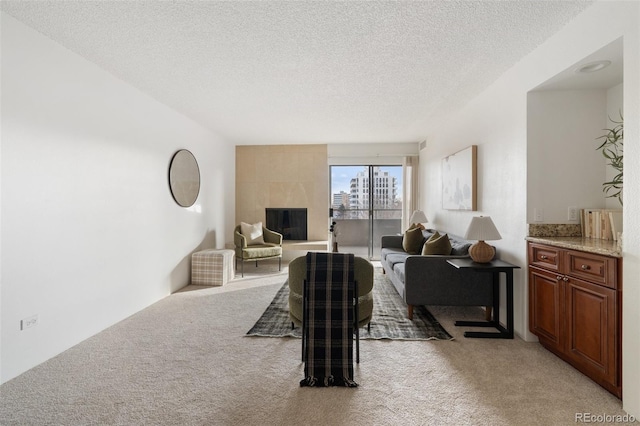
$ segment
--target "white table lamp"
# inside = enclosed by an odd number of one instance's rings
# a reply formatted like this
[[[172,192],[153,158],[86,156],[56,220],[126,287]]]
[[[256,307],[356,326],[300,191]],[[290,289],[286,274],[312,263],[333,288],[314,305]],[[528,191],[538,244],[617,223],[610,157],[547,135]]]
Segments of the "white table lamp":
[[[423,223],[428,223],[428,220],[424,212],[420,210],[414,210],[412,214],[409,222],[412,224],[417,224],[420,228],[424,229]]]
[[[489,263],[495,256],[495,248],[485,243],[486,240],[498,240],[502,238],[490,217],[488,216],[480,216],[478,217],[473,217],[465,235],[465,239],[472,240],[478,240],[478,242],[474,243],[469,249],[470,258],[477,263]]]

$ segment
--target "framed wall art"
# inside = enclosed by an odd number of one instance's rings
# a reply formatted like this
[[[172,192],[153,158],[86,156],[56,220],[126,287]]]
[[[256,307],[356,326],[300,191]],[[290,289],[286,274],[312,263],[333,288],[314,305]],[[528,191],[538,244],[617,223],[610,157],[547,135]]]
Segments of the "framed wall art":
[[[477,210],[477,190],[476,186],[477,154],[477,146],[473,145],[460,151],[446,157],[442,161],[442,205],[443,209],[452,210],[464,210],[473,211]]]

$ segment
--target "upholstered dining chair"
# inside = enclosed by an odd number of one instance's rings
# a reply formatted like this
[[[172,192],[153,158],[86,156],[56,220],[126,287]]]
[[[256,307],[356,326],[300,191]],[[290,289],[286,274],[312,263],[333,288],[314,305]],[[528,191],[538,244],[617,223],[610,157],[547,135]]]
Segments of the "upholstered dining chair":
[[[279,233],[268,229],[262,226],[261,221],[256,224],[252,225],[242,223],[235,228],[234,233],[235,255],[235,269],[238,270],[238,260],[241,264],[241,276],[243,276],[245,261],[255,261],[256,267],[259,260],[273,259],[277,258],[279,261],[279,270],[281,270],[282,256],[282,244],[283,236]],[[243,224],[245,229],[243,234]]]
[[[372,317],[373,309],[373,299],[374,269],[372,264],[365,258],[354,256],[354,278],[358,285],[358,329],[366,326],[369,331]],[[289,300],[289,314],[292,328],[302,325],[303,315],[303,290],[304,282],[307,277],[307,267],[306,256],[301,256],[294,259],[289,263],[288,270]],[[359,362],[359,338],[356,342],[356,362]]]

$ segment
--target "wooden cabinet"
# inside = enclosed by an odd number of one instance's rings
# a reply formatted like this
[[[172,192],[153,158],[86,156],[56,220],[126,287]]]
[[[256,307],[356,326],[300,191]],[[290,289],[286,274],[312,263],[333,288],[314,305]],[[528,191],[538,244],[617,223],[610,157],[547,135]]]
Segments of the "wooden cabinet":
[[[563,326],[564,302],[562,281],[557,279],[557,275],[555,274],[530,268],[529,275],[530,297],[530,328],[531,332],[537,335],[542,343],[543,339],[545,346],[560,350],[564,341],[563,335],[564,331]]]
[[[616,396],[621,397],[621,300],[622,296],[621,273],[621,259],[592,253],[529,242],[529,324],[531,332],[537,335],[541,344],[591,378]]]

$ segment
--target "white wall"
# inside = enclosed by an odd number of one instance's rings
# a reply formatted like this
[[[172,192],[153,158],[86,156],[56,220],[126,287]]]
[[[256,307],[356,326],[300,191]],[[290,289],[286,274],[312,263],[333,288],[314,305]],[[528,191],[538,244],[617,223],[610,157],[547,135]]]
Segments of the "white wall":
[[[615,126],[608,118],[618,120],[623,108],[623,83],[608,89],[572,90],[546,90],[529,92],[527,102],[528,194],[527,223],[535,223],[534,209],[542,209],[544,217],[541,223],[580,223],[568,219],[568,206],[575,206],[579,208],[622,208],[616,198],[606,198],[601,184],[616,175],[600,151],[596,149],[602,143],[597,139],[606,133],[604,129]]]
[[[640,3],[636,3],[626,12],[630,15],[625,19],[620,19],[624,24],[625,41],[624,48],[624,75],[623,100],[625,119],[625,141],[635,141],[635,143],[627,143],[625,147],[624,192],[623,224],[624,230],[623,252],[624,262],[623,281],[623,366],[623,409],[640,419],[640,364],[637,360],[640,352],[640,334],[637,329],[640,322],[640,251],[640,101],[640,39]],[[605,15],[603,21],[611,18]]]
[[[534,339],[528,330],[526,265],[527,183],[527,92],[593,52],[621,37],[624,44],[624,81],[625,141],[640,141],[640,2],[603,2],[596,3],[518,63],[491,86],[460,111],[438,125],[438,129],[427,135],[427,145],[420,154],[422,208],[433,222],[433,226],[455,234],[463,234],[472,216],[482,214],[491,216],[504,239],[494,242],[503,258],[522,267],[515,275],[515,299],[516,333],[528,340]],[[623,371],[623,408],[636,417],[640,417],[640,363],[637,355],[640,351],[640,336],[635,325],[640,323],[640,239],[640,171],[638,163],[640,156],[640,143],[626,143],[624,226]],[[478,188],[479,212],[455,212],[441,210],[440,162],[442,158],[472,144],[478,145]]]
[[[1,247],[1,381],[6,381],[164,297],[189,282],[189,253],[201,247],[222,247],[232,237],[234,197],[234,148],[198,125],[3,13],[2,18],[2,84]],[[182,147],[191,150],[199,162],[202,179],[201,191],[195,205],[188,210],[174,203],[168,185],[168,166],[173,153]],[[20,319],[38,314],[39,325],[20,332]]]
[[[596,150],[599,143],[596,139],[604,133],[603,129],[607,126],[607,91],[603,89],[593,90],[548,91],[530,92],[527,99],[527,156],[528,160],[527,175],[528,188],[527,223],[581,223],[568,219],[568,206],[575,206],[579,208],[605,208],[605,197],[602,191],[602,184],[606,177],[605,162],[601,152]],[[534,217],[534,208],[543,212],[543,220],[537,222]]]

